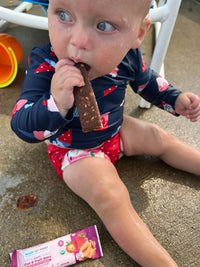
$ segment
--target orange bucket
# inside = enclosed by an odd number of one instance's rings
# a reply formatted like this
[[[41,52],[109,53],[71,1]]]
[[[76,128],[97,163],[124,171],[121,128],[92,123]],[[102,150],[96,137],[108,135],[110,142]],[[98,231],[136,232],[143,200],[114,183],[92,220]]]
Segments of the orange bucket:
[[[23,51],[21,46],[19,42],[12,36],[8,34],[0,33],[0,88],[6,87],[7,86],[11,84],[14,80],[17,74],[18,69],[18,65],[21,61],[23,56]]]

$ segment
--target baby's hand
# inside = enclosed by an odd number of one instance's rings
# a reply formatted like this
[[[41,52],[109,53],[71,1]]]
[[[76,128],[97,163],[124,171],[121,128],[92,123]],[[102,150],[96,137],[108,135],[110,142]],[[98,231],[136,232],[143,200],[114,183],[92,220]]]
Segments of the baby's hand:
[[[193,122],[197,121],[200,115],[200,98],[196,95],[192,93],[188,92],[187,92],[179,95],[176,101],[175,106],[175,112],[179,114],[186,117],[186,118],[190,119],[191,122]]]
[[[73,106],[74,102],[74,98],[73,91],[74,87],[77,86],[79,87],[84,86],[84,80],[79,69],[78,68],[74,66],[74,62],[67,59],[62,59],[56,64],[55,73],[52,78],[51,85],[51,93],[59,111],[64,118],[67,114],[69,110]]]

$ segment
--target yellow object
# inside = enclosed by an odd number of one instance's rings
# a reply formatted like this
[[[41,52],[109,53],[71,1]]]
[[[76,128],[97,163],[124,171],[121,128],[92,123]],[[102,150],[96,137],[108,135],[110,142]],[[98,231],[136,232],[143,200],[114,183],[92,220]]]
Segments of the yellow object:
[[[18,65],[21,61],[23,56],[23,51],[21,46],[19,42],[12,36],[11,35],[2,33],[1,35],[0,33],[0,88],[6,87],[11,84],[14,80],[17,74],[18,69]]]

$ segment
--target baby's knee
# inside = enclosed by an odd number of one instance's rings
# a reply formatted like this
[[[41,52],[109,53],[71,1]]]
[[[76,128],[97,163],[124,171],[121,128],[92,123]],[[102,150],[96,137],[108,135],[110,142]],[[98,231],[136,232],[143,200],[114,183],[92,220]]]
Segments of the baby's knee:
[[[153,154],[157,156],[161,156],[168,148],[173,142],[175,138],[169,133],[163,129],[159,126],[155,124],[151,123],[153,124],[150,124],[150,137],[149,141],[153,143],[151,144],[155,144],[154,148],[154,152]]]
[[[125,186],[122,182],[117,182],[112,184],[109,182],[105,182],[104,184],[98,185],[98,186],[93,194],[94,198],[94,201],[98,207],[98,211],[102,214],[103,213],[112,212],[116,209],[120,207],[123,203],[129,201],[129,194],[126,187]]]

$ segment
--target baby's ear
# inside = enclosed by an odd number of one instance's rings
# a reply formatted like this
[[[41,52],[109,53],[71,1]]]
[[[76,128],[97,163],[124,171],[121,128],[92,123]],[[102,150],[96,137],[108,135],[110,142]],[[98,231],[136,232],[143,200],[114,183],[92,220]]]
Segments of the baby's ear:
[[[143,21],[140,28],[138,32],[138,35],[136,41],[134,43],[134,47],[133,45],[132,49],[135,49],[139,47],[144,39],[145,36],[147,32],[151,25],[151,19],[148,17],[146,17]]]

